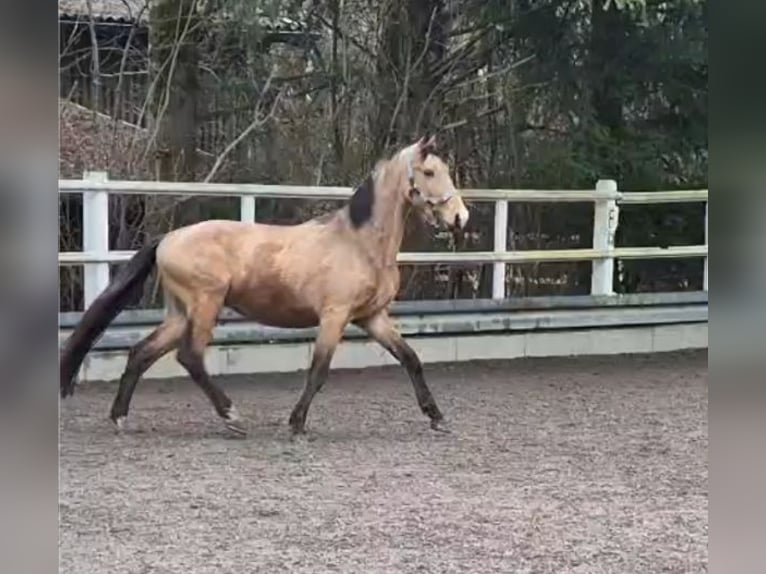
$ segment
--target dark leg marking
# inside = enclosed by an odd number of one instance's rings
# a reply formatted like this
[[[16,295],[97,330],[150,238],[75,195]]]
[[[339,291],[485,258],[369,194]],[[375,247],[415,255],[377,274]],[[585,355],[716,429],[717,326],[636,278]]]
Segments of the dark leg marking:
[[[195,383],[201,388],[212,404],[216,412],[225,422],[226,427],[233,432],[240,435],[245,435],[246,431],[231,400],[219,386],[212,382],[205,368],[203,352],[209,338],[204,332],[195,327],[193,321],[189,320],[177,354],[177,360],[187,371]]]
[[[407,371],[413,385],[416,395],[417,400],[422,412],[428,416],[432,421],[442,421],[444,417],[440,411],[430,390],[426,383],[423,370],[422,364],[416,353],[404,340],[399,338],[393,342],[391,352],[403,365]]]
[[[444,424],[444,418],[425,380],[422,364],[417,354],[395,329],[387,314],[382,314],[374,317],[365,322],[360,322],[359,326],[365,329],[371,337],[380,344],[405,367],[413,386],[418,404],[422,412],[430,418],[432,429],[448,432]]]
[[[126,366],[119,383],[119,387],[111,408],[110,417],[117,427],[121,428],[128,413],[131,400],[140,377],[160,358],[175,347],[182,329],[180,323],[166,322],[156,329],[148,336],[137,344],[130,350]]]
[[[319,391],[326,381],[329,373],[330,366],[334,352],[342,336],[344,328],[347,322],[347,316],[344,311],[327,316],[320,321],[320,326],[311,363],[302,394],[292,410],[289,421],[293,434],[304,433],[305,423],[308,411],[315,394]]]
[[[110,418],[119,429],[122,428],[124,421],[128,414],[130,401],[135,388],[141,375],[147,370],[149,365],[150,354],[147,350],[155,333],[151,335],[134,346],[130,350],[125,370],[120,378],[118,390],[112,405],[110,413]]]
[[[332,355],[325,352],[319,352],[315,351],[307,377],[306,383],[299,399],[292,410],[289,421],[293,434],[300,434],[305,432],[305,422],[310,405],[315,395],[325,383],[328,377]]]

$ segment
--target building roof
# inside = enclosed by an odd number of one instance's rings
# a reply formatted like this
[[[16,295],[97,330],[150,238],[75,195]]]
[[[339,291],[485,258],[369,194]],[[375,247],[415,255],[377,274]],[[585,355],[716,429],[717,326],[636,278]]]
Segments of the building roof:
[[[151,0],[91,0],[92,15],[96,19],[109,21],[132,22],[139,21],[144,24],[149,20],[150,6]],[[302,29],[303,15],[272,14],[256,7],[256,17],[262,26],[277,31],[297,31]],[[87,18],[90,14],[87,0],[59,0],[59,17],[78,18]],[[217,17],[225,19],[233,17],[224,11]]]
[[[133,21],[137,20],[146,21],[148,17],[150,0],[91,0],[92,13],[94,18],[105,20],[124,21]],[[90,13],[87,0],[59,0],[59,16],[68,16],[72,17],[83,16],[88,16]]]
[[[59,98],[59,178],[80,178],[85,170],[108,171],[112,179],[139,180],[151,180],[155,178],[154,167],[154,155],[144,153],[153,146],[151,130],[122,121],[116,121],[108,115],[98,113],[72,102]],[[212,166],[216,156],[198,148],[196,179],[202,181]],[[233,164],[228,159],[219,171],[216,180],[225,181]]]

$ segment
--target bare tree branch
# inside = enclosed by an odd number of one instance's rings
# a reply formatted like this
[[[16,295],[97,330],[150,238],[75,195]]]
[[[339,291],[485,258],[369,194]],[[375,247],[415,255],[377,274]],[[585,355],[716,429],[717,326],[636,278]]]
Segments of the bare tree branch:
[[[100,65],[99,45],[96,30],[92,4],[92,0],[86,0],[86,4],[89,18],[89,26],[91,41],[92,56],[91,61],[92,83],[93,89],[95,96],[92,107],[96,110],[100,109],[101,88]]]
[[[280,90],[276,95],[269,111],[266,115],[260,115],[260,101],[254,112],[254,119],[235,139],[230,142],[218,156],[215,161],[213,166],[203,181],[207,183],[213,179],[228,155],[255,130],[271,119],[281,99],[282,91]],[[261,102],[264,96],[269,91],[273,74],[273,70],[267,81],[262,92]]]

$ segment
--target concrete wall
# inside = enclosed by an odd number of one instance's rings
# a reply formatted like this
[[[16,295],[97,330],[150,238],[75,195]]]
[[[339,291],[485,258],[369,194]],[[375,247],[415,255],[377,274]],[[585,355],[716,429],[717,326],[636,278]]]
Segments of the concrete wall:
[[[611,355],[631,353],[645,353],[708,348],[708,322],[695,322],[621,327],[584,328],[568,330],[554,330],[412,337],[407,339],[425,363],[530,357],[592,355]],[[206,363],[212,375],[221,375],[297,371],[305,369],[308,365],[313,345],[309,342],[286,342],[214,345],[207,349]],[[394,360],[374,342],[356,339],[343,341],[332,363],[333,368],[359,368],[395,364]],[[95,350],[86,358],[80,380],[115,380],[120,377],[127,357],[127,350]],[[156,363],[146,374],[146,378],[166,378],[186,375],[171,353]]]

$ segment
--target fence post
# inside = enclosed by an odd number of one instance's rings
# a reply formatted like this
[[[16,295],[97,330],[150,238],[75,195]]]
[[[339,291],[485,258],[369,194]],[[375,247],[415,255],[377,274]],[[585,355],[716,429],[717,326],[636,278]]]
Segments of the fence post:
[[[708,208],[709,204],[706,200],[705,205],[704,234],[705,240],[705,244],[709,249],[708,226]],[[708,256],[705,256],[704,260],[703,281],[703,289],[706,293],[708,290]]]
[[[100,190],[83,192],[83,214],[83,251],[106,256],[109,250],[109,199],[108,192]],[[109,285],[109,263],[90,263],[84,265],[83,282],[84,306],[87,309],[99,294]],[[103,183],[108,181],[108,174],[104,172],[91,172],[85,171],[83,179],[92,182]]]
[[[593,248],[597,250],[613,250],[615,243],[615,236],[619,215],[618,207],[615,199],[600,199],[595,202],[594,211]],[[592,264],[591,295],[612,295],[614,291],[613,278],[614,258],[610,256],[605,258],[595,259]],[[617,193],[617,183],[613,180],[599,180],[596,184],[596,191],[604,193]]]
[[[255,221],[256,210],[255,203],[255,196],[251,195],[243,195],[240,199],[240,220],[244,222],[249,222],[251,223]]]
[[[494,253],[505,253],[507,249],[508,217],[508,200],[497,200],[495,204],[494,239]],[[502,262],[495,262],[493,266],[492,298],[496,300],[501,300],[505,298],[506,292],[506,287],[505,283],[506,275],[506,263]]]

